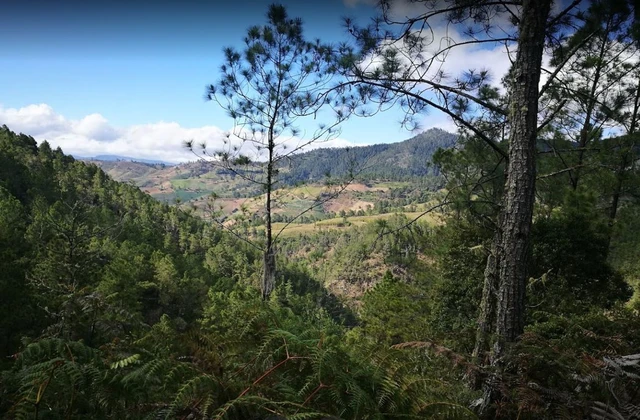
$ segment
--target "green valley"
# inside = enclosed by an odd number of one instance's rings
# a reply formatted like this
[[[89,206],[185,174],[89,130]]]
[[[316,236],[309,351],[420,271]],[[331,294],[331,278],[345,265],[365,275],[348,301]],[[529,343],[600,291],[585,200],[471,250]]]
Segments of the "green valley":
[[[452,148],[455,144],[456,136],[442,130],[432,129],[403,142],[346,149],[320,149],[297,155],[282,171],[282,183],[276,194],[278,206],[274,211],[277,220],[289,220],[313,206],[313,210],[303,217],[306,222],[332,218],[343,215],[358,216],[395,212],[414,211],[429,199],[428,192],[436,192],[443,183],[431,161],[433,154],[440,148]],[[226,169],[214,161],[201,160],[172,166],[131,161],[117,161],[87,160],[102,169],[115,180],[133,184],[160,201],[178,205],[184,209],[195,209],[201,216],[211,200],[212,192],[216,196],[214,206],[228,214],[236,213],[242,205],[257,214],[263,206],[264,197],[258,186]],[[335,194],[336,185],[343,183],[349,184],[339,194]],[[250,171],[255,170],[249,167],[242,170]]]

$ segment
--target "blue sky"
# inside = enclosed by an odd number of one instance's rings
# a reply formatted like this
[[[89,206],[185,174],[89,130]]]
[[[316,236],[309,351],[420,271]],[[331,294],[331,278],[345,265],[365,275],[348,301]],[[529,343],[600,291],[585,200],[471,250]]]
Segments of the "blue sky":
[[[203,97],[205,85],[215,80],[223,46],[240,44],[249,24],[263,23],[268,1],[242,0],[219,6],[214,1],[150,2],[148,6],[133,2],[31,2],[27,0],[14,2],[0,29],[3,71],[0,80],[0,99],[5,106],[21,106],[44,102],[69,118],[80,118],[88,113],[99,112],[115,125],[147,123],[159,120],[176,121],[187,126],[196,126],[221,123],[212,104],[204,104]],[[340,1],[330,0],[323,7],[320,2],[311,2],[306,7],[295,1],[286,2],[291,15],[305,17],[307,35],[340,39],[343,31],[340,25],[341,12],[359,12],[362,8],[348,10]]]
[[[78,155],[89,155],[110,153],[177,161],[191,158],[181,147],[181,141],[190,137],[205,140],[231,128],[231,122],[215,104],[204,100],[204,87],[217,79],[223,46],[240,46],[248,26],[264,23],[266,9],[272,1],[244,0],[220,2],[199,0],[142,2],[117,0],[107,1],[63,1],[4,0],[0,37],[0,123],[34,136],[38,140],[46,139],[66,152]],[[307,36],[333,42],[348,39],[340,18],[351,15],[365,24],[374,11],[370,0],[351,0],[297,1],[280,1],[287,7],[289,14],[303,19]],[[340,139],[330,145],[367,144],[401,141],[413,135],[399,126],[400,111],[389,111],[370,119],[353,119],[343,124]],[[452,129],[452,125],[443,115],[430,115],[423,120],[423,128],[434,126]]]

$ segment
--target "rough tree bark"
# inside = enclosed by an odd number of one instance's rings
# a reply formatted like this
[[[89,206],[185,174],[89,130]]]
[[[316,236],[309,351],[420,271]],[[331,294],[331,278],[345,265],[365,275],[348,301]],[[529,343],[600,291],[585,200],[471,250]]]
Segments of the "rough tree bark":
[[[495,237],[500,240],[499,245],[497,267],[499,284],[496,299],[497,306],[496,319],[496,337],[491,358],[491,364],[497,371],[496,377],[488,379],[485,385],[485,394],[481,408],[483,413],[487,413],[491,403],[500,398],[499,386],[504,358],[510,345],[523,333],[525,292],[527,276],[527,261],[535,192],[536,166],[535,168],[539,84],[547,23],[552,0],[524,0],[522,4],[517,53],[510,89],[511,96],[509,114],[510,129],[507,176],[500,218],[500,234]],[[487,269],[488,274],[494,271],[489,265],[496,262],[489,258]]]
[[[539,83],[546,28],[546,22],[550,9],[551,0],[525,0],[523,4],[518,53],[516,58],[512,89],[511,88],[509,160],[504,199],[504,206],[501,212],[501,256],[499,270],[499,281],[496,331],[498,338],[498,350],[502,342],[513,342],[523,332],[524,314],[524,295],[527,272],[526,266],[535,192],[536,167],[535,166]]]

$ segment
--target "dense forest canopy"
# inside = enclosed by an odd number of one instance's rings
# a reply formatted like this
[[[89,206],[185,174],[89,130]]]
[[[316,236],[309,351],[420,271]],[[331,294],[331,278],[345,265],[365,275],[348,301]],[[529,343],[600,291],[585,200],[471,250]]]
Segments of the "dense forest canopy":
[[[289,184],[324,181],[327,176],[343,178],[349,175],[350,171],[355,173],[356,178],[367,180],[377,179],[392,180],[412,179],[416,177],[425,177],[429,175],[438,175],[438,168],[431,164],[431,158],[438,149],[448,149],[455,146],[457,136],[440,129],[431,129],[400,143],[382,144],[344,149],[340,148],[320,149],[295,155],[287,166],[291,168],[283,174],[282,182]]]
[[[317,105],[344,111],[337,119],[367,117],[387,106],[401,106],[409,123],[422,112],[434,109],[447,113],[461,128],[455,136],[433,129],[398,146],[380,145],[358,154],[346,166],[328,165],[341,151],[323,150],[291,155],[291,166],[280,166],[276,153],[257,163],[238,156],[200,162],[241,175],[262,170],[266,208],[258,210],[262,223],[240,213],[235,221],[203,219],[193,210],[159,202],[132,185],[114,181],[103,170],[3,125],[0,129],[0,413],[6,419],[119,418],[243,419],[544,418],[634,419],[640,411],[640,179],[639,169],[640,73],[636,3],[625,1],[597,1],[552,7],[551,1],[477,2],[452,1],[423,3],[423,13],[399,22],[390,13],[393,2],[380,3],[382,16],[367,28],[346,21],[352,40],[335,47],[303,42],[302,21],[289,19],[283,7],[270,6],[266,26],[249,29],[247,62],[265,72],[264,86],[237,67],[257,91],[288,105],[288,117],[267,111],[265,144],[276,152],[277,131],[287,129],[291,120]],[[340,215],[340,229],[321,229],[322,221],[309,220],[292,235],[270,234],[298,217],[271,212],[269,197],[277,183],[313,183],[330,174],[348,186],[358,165],[360,181],[372,183],[400,176],[407,184],[387,186],[385,210]],[[467,25],[469,42],[502,42],[517,49],[511,70],[497,89],[485,72],[469,72],[458,78],[428,70],[443,51],[424,58],[425,35],[434,16],[453,25]],[[270,69],[264,47],[287,47],[304,72],[318,72],[328,82],[309,96],[277,83],[290,67]],[[265,112],[259,103],[247,104],[247,96],[234,103],[246,117]],[[238,91],[233,66],[222,70],[228,92]],[[505,17],[505,37],[492,39],[496,16]],[[323,69],[312,66],[305,55],[322,52]],[[378,67],[362,67],[373,53],[380,58]],[[426,153],[434,156],[430,166],[415,157]],[[227,59],[234,65],[242,58],[229,49]],[[541,61],[545,50],[552,58],[547,70]],[[440,44],[446,50],[463,44]]]

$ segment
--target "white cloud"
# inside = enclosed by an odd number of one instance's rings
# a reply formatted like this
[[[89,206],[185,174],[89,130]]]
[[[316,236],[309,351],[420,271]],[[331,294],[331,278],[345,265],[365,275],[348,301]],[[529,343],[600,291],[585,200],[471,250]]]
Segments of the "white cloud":
[[[0,108],[0,121],[18,131],[27,131],[22,128],[28,128],[28,133],[35,137],[47,133],[58,133],[63,132],[67,123],[65,119],[61,116],[56,114],[51,107],[45,104],[34,104],[19,109],[11,108]]]
[[[501,40],[513,36],[515,29],[510,21],[510,14],[503,10],[497,8],[489,14],[491,30],[485,33],[481,25],[472,23],[472,19],[468,19],[462,24],[450,22],[446,14],[436,14],[430,17],[424,27],[421,20],[412,26],[413,34],[423,37],[423,41],[418,47],[404,39],[391,39],[380,44],[380,48],[360,63],[361,70],[373,72],[384,63],[382,51],[395,51],[400,65],[397,73],[414,81],[405,83],[404,87],[408,90],[441,105],[445,103],[440,91],[428,82],[432,82],[451,87],[457,87],[456,79],[461,79],[469,70],[489,72],[489,84],[504,94],[505,89],[501,79],[508,73],[517,48],[517,43],[511,40]],[[417,2],[413,0],[397,0],[389,3],[388,16],[391,21],[406,22],[408,18],[414,18],[434,11],[443,9],[444,3],[434,2]],[[427,115],[418,117],[419,128],[440,128],[450,132],[457,132],[457,126],[450,117],[434,108],[427,107]],[[470,24],[479,31],[476,38],[487,42],[473,43],[466,33]],[[370,3],[370,0],[345,0],[345,4]],[[396,32],[407,29],[406,25],[391,25]],[[477,95],[476,91],[468,91],[472,95]],[[511,12],[520,13],[516,8]]]
[[[99,114],[94,113],[87,116],[77,122],[73,123],[73,131],[83,136],[101,141],[112,141],[117,139],[120,134],[118,130],[110,126],[106,118]]]
[[[80,156],[93,156],[107,154],[127,156],[136,158],[155,159],[171,162],[193,161],[197,157],[183,146],[185,140],[193,140],[196,145],[205,142],[210,151],[224,150],[225,130],[215,126],[205,126],[194,128],[186,128],[175,122],[160,122],[122,127],[115,127],[103,116],[97,113],[90,114],[79,120],[71,120],[58,113],[48,104],[34,104],[19,108],[8,108],[0,105],[0,124],[6,124],[11,130],[33,136],[39,142],[47,140],[53,148],[60,147],[65,153]],[[324,147],[343,147],[356,145],[344,139],[338,138],[325,142],[319,142],[310,145],[303,150]],[[296,138],[284,140],[289,149],[297,146],[301,140]]]
[[[458,127],[451,117],[444,113],[439,111],[435,111],[425,116],[419,121],[419,129],[422,130],[430,128],[438,128],[446,131],[450,133],[458,133]]]
[[[446,25],[432,28],[428,33],[423,33],[427,38],[419,50],[407,49],[403,40],[390,41],[385,47],[399,52],[398,56],[401,66],[399,73],[407,75],[415,81],[405,83],[404,88],[441,106],[447,106],[442,95],[442,91],[430,83],[434,83],[455,88],[457,85],[456,80],[469,71],[488,71],[489,76],[488,83],[504,95],[505,89],[502,80],[511,67],[511,60],[515,58],[514,53],[517,46],[512,42],[508,50],[503,43],[474,44],[474,43],[465,44],[466,38],[458,32],[454,26]],[[457,132],[457,126],[449,116],[433,107],[427,107],[427,115],[418,119],[419,127],[439,128],[451,132]],[[384,62],[380,55],[372,55],[360,65],[367,71],[372,71]],[[480,106],[471,103],[471,112],[480,111]],[[472,95],[477,95],[477,91],[467,91]],[[419,63],[425,63],[424,67]]]
[[[454,25],[433,26],[429,30],[413,31],[417,35],[423,37],[422,49],[417,50],[409,45],[404,39],[389,41],[381,46],[381,50],[397,51],[401,66],[399,73],[409,74],[410,78],[441,83],[446,85],[450,83],[447,79],[454,79],[461,76],[465,72],[471,70],[488,70],[491,77],[491,85],[502,88],[501,79],[507,72],[511,66],[511,59],[515,58],[514,53],[517,46],[511,41],[508,50],[503,42],[466,43],[469,39],[457,31]],[[361,64],[363,69],[372,71],[384,62],[379,55],[372,55]],[[441,76],[441,71],[445,76],[445,80]],[[424,87],[429,88],[425,83]]]

